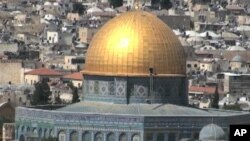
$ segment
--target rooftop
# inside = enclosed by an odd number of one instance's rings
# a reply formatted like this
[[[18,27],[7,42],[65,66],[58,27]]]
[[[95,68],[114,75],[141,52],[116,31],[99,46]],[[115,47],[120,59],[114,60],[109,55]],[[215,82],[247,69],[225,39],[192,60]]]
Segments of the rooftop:
[[[83,76],[82,73],[78,72],[75,73],[69,74],[68,74],[64,76],[63,77],[63,78],[68,79],[79,80],[83,80]]]
[[[215,93],[216,87],[211,87],[205,86],[207,87],[196,86],[193,86],[189,87],[189,92],[199,92],[197,93],[201,92],[199,93],[213,94]]]
[[[66,113],[69,112],[80,113],[97,114],[118,115],[125,115],[146,116],[203,116],[227,116],[239,114],[244,114],[244,112],[227,111],[223,110],[213,110],[209,109],[203,110],[195,108],[168,104],[120,104],[116,104],[101,102],[97,102],[83,101],[85,102],[81,102],[64,107],[57,110],[58,112],[62,112]]]
[[[31,75],[35,75],[50,76],[59,76],[63,75],[59,72],[45,68],[38,68],[40,69],[35,69],[31,71],[25,73],[27,76],[27,74]]]

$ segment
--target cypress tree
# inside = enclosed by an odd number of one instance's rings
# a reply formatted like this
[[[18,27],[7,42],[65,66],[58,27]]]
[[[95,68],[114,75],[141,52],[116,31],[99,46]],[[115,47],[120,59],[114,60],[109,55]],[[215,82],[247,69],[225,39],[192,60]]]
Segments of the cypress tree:
[[[219,104],[219,97],[218,86],[216,86],[216,89],[212,100],[211,107],[214,108],[218,109],[219,107],[218,102]]]

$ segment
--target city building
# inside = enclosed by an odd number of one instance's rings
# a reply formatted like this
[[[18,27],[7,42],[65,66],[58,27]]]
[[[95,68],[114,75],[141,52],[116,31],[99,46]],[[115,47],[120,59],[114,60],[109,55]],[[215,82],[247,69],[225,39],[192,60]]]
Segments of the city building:
[[[57,81],[61,79],[59,78],[63,75],[61,73],[54,70],[52,70],[45,68],[38,68],[40,69],[35,69],[24,73],[24,79],[25,83],[27,83],[31,85],[32,85],[44,79],[48,79],[52,81]]]
[[[239,94],[239,95],[246,94],[250,94],[250,87],[249,89],[250,81],[250,75],[248,74],[243,74],[225,73],[221,73],[217,75],[217,78],[219,82],[220,82],[223,89],[225,93],[228,93],[236,95]]]
[[[81,88],[82,87],[83,77],[82,73],[78,72],[70,74],[68,74],[63,76],[64,81],[67,82],[72,82],[73,86],[78,87],[76,88]]]
[[[90,42],[95,34],[98,30],[97,28],[92,28],[84,27],[80,27],[78,30],[78,35],[81,43],[90,43]]]
[[[56,31],[47,31],[47,42],[51,44],[55,44],[58,43],[59,39],[59,33]]]
[[[64,58],[64,62],[63,69],[67,70],[71,70],[78,71],[81,69],[83,69],[85,61],[85,57],[80,55],[65,55]]]
[[[6,122],[13,122],[15,117],[15,111],[14,109],[9,102],[2,102],[4,103],[0,103],[0,140],[4,140],[6,141],[5,138],[6,133],[4,129],[3,129],[5,121]],[[14,133],[13,131],[12,133]]]
[[[3,129],[2,141],[10,141],[15,139],[15,133],[14,135],[15,131],[14,132],[15,128],[15,123],[4,123],[3,126],[2,131]]]
[[[246,63],[241,56],[237,55],[234,57],[233,57],[230,63],[231,70],[234,71],[238,71],[242,69],[242,68],[246,68]]]
[[[10,82],[12,82],[14,84],[21,83],[23,76],[22,62],[18,60],[1,60],[0,63],[1,70],[0,73],[0,84],[6,84]]]
[[[186,56],[183,48],[178,39],[169,27],[154,15],[140,10],[136,11],[132,10],[112,19],[97,32],[90,44],[86,57],[85,68],[81,71],[84,77],[83,84],[83,92],[82,101],[59,109],[51,110],[39,109],[39,107],[19,107],[16,109],[15,128],[15,140],[25,141],[34,138],[39,139],[50,136],[56,137],[60,141],[164,141],[178,141],[185,138],[196,140],[205,140],[204,132],[215,127],[221,140],[228,140],[229,128],[230,124],[250,124],[250,114],[246,112],[241,112],[207,109],[205,110],[194,108],[188,106],[188,89],[186,73]],[[209,139],[214,139],[214,132],[210,132]]]

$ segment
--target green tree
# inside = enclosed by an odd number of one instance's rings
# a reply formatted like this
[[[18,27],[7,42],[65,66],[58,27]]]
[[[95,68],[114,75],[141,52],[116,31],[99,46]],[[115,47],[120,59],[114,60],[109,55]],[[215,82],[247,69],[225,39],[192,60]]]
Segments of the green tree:
[[[172,4],[170,0],[160,0],[160,4],[162,9],[170,9],[172,6]]]
[[[73,94],[72,103],[80,102],[79,101],[78,89],[75,87],[73,90]]]
[[[219,97],[218,86],[216,86],[216,89],[212,99],[211,107],[214,108],[218,109],[219,107],[218,102],[219,104]]]
[[[49,97],[51,94],[50,88],[48,84],[46,83],[49,82],[45,79],[43,79],[43,80],[35,84],[35,90],[32,96],[31,103],[33,105],[39,105],[48,104],[49,102]]]
[[[69,81],[68,85],[69,87],[72,91],[72,95],[73,95],[72,99],[72,103],[74,103],[79,102],[79,98],[77,86],[76,88],[71,81],[70,83]]]
[[[110,5],[114,7],[114,8],[119,7],[123,5],[123,0],[109,0]]]

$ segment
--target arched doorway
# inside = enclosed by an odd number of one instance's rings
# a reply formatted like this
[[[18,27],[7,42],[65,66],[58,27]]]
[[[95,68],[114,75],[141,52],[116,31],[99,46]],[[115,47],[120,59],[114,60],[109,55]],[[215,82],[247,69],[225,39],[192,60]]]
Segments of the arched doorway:
[[[64,131],[60,131],[58,134],[58,140],[61,141],[66,141],[66,135]]]
[[[94,141],[103,141],[103,134],[99,132],[95,134],[95,136]]]
[[[70,141],[78,141],[78,133],[75,131],[73,131],[70,135]]]
[[[119,138],[119,141],[128,141],[127,136],[125,133],[122,133]]]
[[[157,136],[157,141],[164,141],[164,133],[158,133]]]
[[[21,128],[21,133],[24,133],[25,129],[25,127],[23,125]]]
[[[135,133],[132,137],[132,141],[140,141],[140,135],[136,134]]]
[[[38,137],[41,138],[42,138],[42,128],[40,128],[38,132]]]
[[[115,138],[114,133],[109,133],[107,136],[107,141],[115,141]]]
[[[25,141],[25,139],[24,135],[22,135],[19,137],[19,141]]]
[[[53,129],[50,129],[49,132],[49,137],[53,137],[54,133],[53,134]]]
[[[30,127],[27,127],[26,131],[29,132],[30,132]]]
[[[19,131],[21,127],[17,126],[17,128],[16,128],[16,132],[12,132],[12,137],[14,137],[16,140],[15,133],[16,133],[17,136],[18,136],[20,131]],[[13,135],[14,134],[14,135]],[[17,137],[18,138],[18,137]]]
[[[91,136],[90,132],[86,131],[87,132],[83,133],[82,137],[82,141],[91,141]]]
[[[45,127],[44,132],[43,138],[46,138],[44,139],[48,138],[48,131]]]

